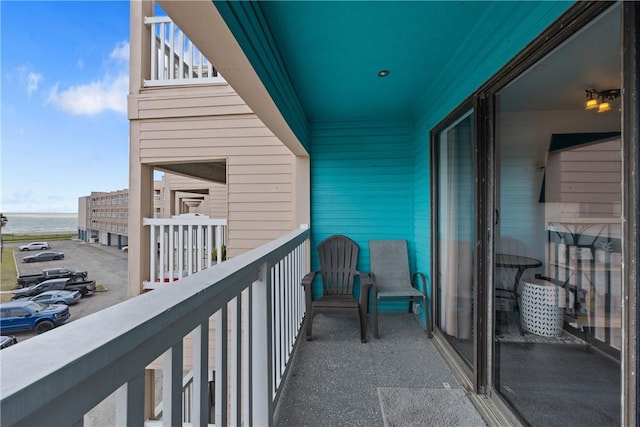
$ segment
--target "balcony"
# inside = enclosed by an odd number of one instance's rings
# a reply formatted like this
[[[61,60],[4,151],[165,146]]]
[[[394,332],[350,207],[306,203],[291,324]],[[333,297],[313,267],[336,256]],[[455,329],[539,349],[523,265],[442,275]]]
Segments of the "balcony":
[[[151,47],[150,51],[151,77],[143,82],[146,87],[203,84],[220,83],[227,83],[224,79],[207,59],[174,23],[168,16],[155,16],[153,17],[146,17],[144,23],[149,27],[151,34]]]
[[[481,424],[479,416],[431,343],[410,314],[383,316],[381,324],[382,339],[360,344],[358,337],[357,319],[318,315],[314,330],[314,342],[298,341],[304,315],[304,297],[300,281],[307,269],[309,230],[302,229],[242,255],[193,274],[175,283],[162,287],[3,350],[1,362],[1,425],[55,426],[82,426],[85,414],[115,392],[115,425],[207,425],[213,421],[217,425],[329,424],[378,425],[401,414],[395,410],[399,398],[420,421],[420,414],[434,413],[430,402],[450,403],[438,409],[438,419],[453,422],[462,415]],[[154,398],[145,394],[146,368],[160,356],[163,364],[161,421],[150,420],[144,413],[155,406]],[[212,411],[209,385],[212,370],[215,374],[214,406]],[[184,370],[189,371],[189,396],[185,396]],[[193,343],[188,349],[183,345],[188,335]],[[210,352],[210,341],[214,341],[214,350]]]
[[[150,280],[143,284],[144,289],[152,289],[194,274],[223,261],[223,249],[226,245],[226,229],[227,221],[223,219],[213,219],[206,216],[187,215],[177,215],[172,218],[144,218],[143,225],[150,227]]]

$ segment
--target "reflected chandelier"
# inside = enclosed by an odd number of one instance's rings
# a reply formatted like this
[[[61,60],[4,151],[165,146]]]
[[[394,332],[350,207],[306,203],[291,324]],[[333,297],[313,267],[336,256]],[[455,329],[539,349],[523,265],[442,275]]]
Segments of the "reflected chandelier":
[[[612,109],[612,102],[620,96],[620,89],[609,89],[605,90],[589,89],[585,90],[587,100],[585,104],[585,110],[597,110],[598,113],[609,111]]]

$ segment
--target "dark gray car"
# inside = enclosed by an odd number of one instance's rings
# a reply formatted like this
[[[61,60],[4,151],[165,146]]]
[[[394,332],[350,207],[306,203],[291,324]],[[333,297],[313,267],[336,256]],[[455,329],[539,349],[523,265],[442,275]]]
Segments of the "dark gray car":
[[[24,257],[22,261],[26,263],[45,261],[58,260],[64,259],[64,253],[60,252],[41,252],[37,254]]]

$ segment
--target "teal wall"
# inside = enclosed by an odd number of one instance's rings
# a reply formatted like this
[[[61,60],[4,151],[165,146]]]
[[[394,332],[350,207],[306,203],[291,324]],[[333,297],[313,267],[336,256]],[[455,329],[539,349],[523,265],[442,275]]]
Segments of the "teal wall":
[[[383,239],[400,239],[413,240],[413,126],[408,122],[397,122],[379,123],[364,122],[316,126],[311,133],[311,221],[312,245],[314,249],[320,241],[332,234],[346,234],[360,246],[359,268],[366,271],[369,267],[368,240]],[[313,268],[317,267],[317,259],[313,259]]]
[[[430,231],[430,174],[431,166],[429,132],[443,119],[513,58],[557,18],[572,6],[573,2],[540,1],[536,2],[487,2],[487,12],[477,17],[475,26],[451,49],[452,53],[445,63],[435,63],[424,72],[429,75],[427,91],[418,93],[400,110],[408,112],[406,117],[378,117],[363,121],[310,121],[309,111],[317,104],[303,107],[287,75],[296,69],[284,70],[272,37],[265,22],[264,12],[256,2],[231,2],[215,0],[216,4],[288,123],[311,155],[311,221],[312,247],[331,234],[346,234],[357,242],[361,248],[359,266],[363,271],[368,269],[368,239],[406,239],[409,243],[411,269],[429,273],[431,268]],[[345,81],[342,74],[339,81],[343,84],[319,88],[325,98],[340,99],[341,89],[360,82]],[[296,61],[307,58],[303,41],[285,37]],[[417,65],[430,46],[422,46],[418,43],[408,47],[414,51]],[[281,13],[295,14],[298,10],[283,3]],[[301,79],[305,84],[317,86],[317,80]],[[314,253],[311,267],[317,270],[318,262]],[[398,98],[389,93],[387,101],[391,103]],[[311,97],[317,103],[322,103],[322,97]],[[398,31],[402,31],[402,21],[398,21]],[[315,13],[315,9],[309,8],[306,13]],[[267,11],[278,12],[272,6]],[[279,26],[269,30],[279,32]]]
[[[415,257],[411,250],[413,238],[413,189],[414,185],[413,162],[414,149],[413,126],[410,122],[354,122],[316,126],[311,133],[311,245],[315,249],[320,241],[333,234],[343,234],[354,240],[360,247],[358,270],[369,271],[369,240],[388,239],[406,239],[410,245],[410,268],[415,271]],[[380,310],[397,309],[406,310],[407,304],[386,304],[381,305]],[[317,270],[319,266],[315,251],[312,257],[312,269]],[[318,296],[322,287],[317,281],[314,285],[314,294]]]

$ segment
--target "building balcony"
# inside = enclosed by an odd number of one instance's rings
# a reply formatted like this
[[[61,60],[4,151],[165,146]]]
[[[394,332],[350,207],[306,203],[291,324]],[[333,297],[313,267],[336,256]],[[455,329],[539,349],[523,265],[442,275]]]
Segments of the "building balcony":
[[[175,216],[171,218],[145,218],[142,223],[150,228],[150,263],[149,280],[143,284],[144,289],[152,289],[194,274],[223,261],[224,248],[226,247],[226,234],[227,220],[187,214]]]
[[[154,16],[145,18],[144,22],[151,34],[150,56],[151,74],[144,82],[145,87],[185,85],[221,83],[226,83],[225,79],[217,71],[209,61],[174,23],[168,16]]]
[[[304,318],[304,294],[299,282],[308,270],[308,229],[301,229],[256,249],[129,300],[2,350],[0,425],[82,426],[85,415],[107,398],[115,399],[114,425],[182,425],[227,425],[318,424],[379,425],[403,414],[396,409],[399,399],[419,416],[433,410],[429,402],[444,399],[464,403],[439,408],[439,419],[452,420],[460,413],[482,422],[459,384],[411,314],[381,316],[381,339],[360,343],[356,318],[319,316],[314,325],[314,341],[298,341]],[[160,420],[155,420],[155,397],[145,393],[150,381],[146,368],[160,358],[163,367]],[[431,400],[418,401],[428,394]]]

